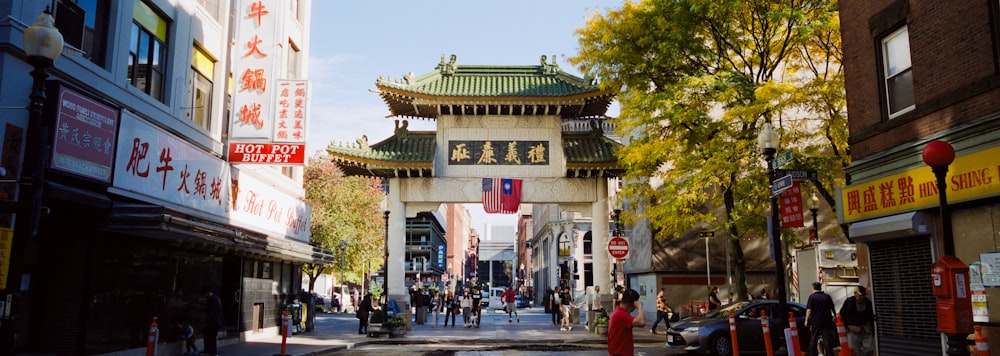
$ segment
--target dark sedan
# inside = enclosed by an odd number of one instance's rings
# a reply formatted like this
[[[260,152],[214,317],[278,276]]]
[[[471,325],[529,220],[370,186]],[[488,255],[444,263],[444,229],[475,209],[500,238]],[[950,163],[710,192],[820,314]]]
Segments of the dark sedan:
[[[769,318],[773,346],[776,350],[784,345],[784,337],[778,326],[779,320],[772,317],[779,302],[772,300],[755,300],[729,304],[700,317],[690,317],[672,324],[667,333],[667,346],[673,348],[681,348],[688,351],[710,353],[714,355],[732,355],[732,346],[729,319],[730,314],[735,315],[739,352],[764,352],[765,346],[760,316],[763,310]],[[792,312],[796,319],[801,350],[805,351],[810,333],[802,327],[806,310],[804,305],[787,302],[788,311]],[[787,311],[783,320],[787,325],[788,317]]]

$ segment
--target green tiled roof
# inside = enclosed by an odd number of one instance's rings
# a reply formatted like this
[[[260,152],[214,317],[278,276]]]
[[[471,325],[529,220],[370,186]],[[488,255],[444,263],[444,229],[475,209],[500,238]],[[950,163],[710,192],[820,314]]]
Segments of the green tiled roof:
[[[433,177],[433,161],[436,148],[434,131],[409,132],[404,130],[397,130],[394,136],[368,147],[367,143],[361,142],[356,146],[344,146],[330,145],[326,150],[337,165],[348,175],[378,176],[387,177]],[[616,151],[622,145],[596,132],[564,133],[562,140],[566,162],[567,177],[595,176],[618,176],[623,172],[618,163]]]
[[[560,70],[553,56],[552,63],[546,63],[546,57],[542,55],[540,66],[526,66],[456,65],[456,57],[452,54],[450,62],[445,63],[443,55],[441,62],[429,73],[416,77],[411,74],[400,80],[378,79],[376,85],[380,94],[394,116],[433,118],[443,114],[549,115],[558,114],[565,118],[595,117],[604,115],[614,95],[613,91],[603,90],[586,79],[574,76]]]

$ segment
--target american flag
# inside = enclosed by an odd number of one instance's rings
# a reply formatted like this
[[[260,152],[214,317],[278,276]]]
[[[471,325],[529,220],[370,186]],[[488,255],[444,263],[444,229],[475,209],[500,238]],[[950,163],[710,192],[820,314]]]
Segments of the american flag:
[[[502,206],[502,178],[483,178],[482,180],[483,208],[486,213],[499,213]]]

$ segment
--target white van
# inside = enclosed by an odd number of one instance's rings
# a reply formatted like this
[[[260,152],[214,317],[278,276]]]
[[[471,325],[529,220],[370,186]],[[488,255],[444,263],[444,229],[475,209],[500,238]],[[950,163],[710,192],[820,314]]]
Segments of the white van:
[[[504,292],[507,288],[499,287],[492,287],[489,291],[489,307],[496,310],[498,309],[502,309],[505,307],[505,303],[503,302],[501,297]]]

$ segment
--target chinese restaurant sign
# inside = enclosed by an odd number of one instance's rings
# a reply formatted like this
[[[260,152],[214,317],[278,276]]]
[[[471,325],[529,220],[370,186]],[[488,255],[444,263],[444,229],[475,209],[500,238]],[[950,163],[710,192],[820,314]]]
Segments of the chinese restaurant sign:
[[[504,141],[494,140],[492,141],[448,141],[449,157],[448,161],[450,165],[549,165],[549,141]]]
[[[846,223],[904,212],[939,206],[938,191],[934,174],[929,166],[922,166],[905,172],[850,186],[841,189],[837,208],[842,222]],[[994,147],[958,157],[949,167],[946,179],[947,187],[947,198],[950,203],[991,196],[1000,195],[1000,147]]]
[[[233,221],[255,230],[268,232],[273,235],[287,237],[303,243],[309,243],[310,206],[302,200],[281,191],[255,177],[250,172],[241,172],[238,168],[232,167],[232,183],[233,205],[230,215]]]
[[[60,87],[58,97],[58,112],[53,143],[52,168],[108,183],[112,180],[112,168],[115,151],[116,131],[119,113],[117,109],[105,105],[65,87]]]
[[[114,187],[143,194],[199,211],[225,217],[228,211],[229,197],[229,164],[207,153],[127,112],[123,112],[115,162]]]
[[[0,228],[0,289],[5,289],[7,282],[9,272],[9,268],[12,251],[13,230],[8,228]]]
[[[236,86],[233,98],[233,117],[230,133],[230,144],[227,156],[234,163],[301,165],[305,163],[304,156],[309,84],[306,80],[278,79],[278,63],[282,63],[284,46],[278,33],[288,7],[283,1],[271,0],[237,0],[236,34],[233,62]],[[259,143],[282,143],[268,148],[270,152],[240,150]],[[298,151],[298,155],[288,153]]]
[[[277,0],[237,0],[235,14],[235,47],[233,51],[233,72],[235,83],[233,98],[233,118],[229,135],[232,140],[251,139],[269,140],[272,136],[273,122],[275,109],[273,105],[275,88],[272,81],[275,77],[276,64],[282,44],[277,41],[278,22],[287,6],[282,4]]]

